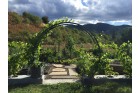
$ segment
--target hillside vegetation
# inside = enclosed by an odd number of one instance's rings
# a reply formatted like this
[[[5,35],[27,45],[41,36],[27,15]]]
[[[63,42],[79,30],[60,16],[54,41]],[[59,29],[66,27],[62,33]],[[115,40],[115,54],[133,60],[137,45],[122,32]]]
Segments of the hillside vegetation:
[[[85,30],[90,31],[90,32],[95,34],[99,41],[105,43],[109,43],[114,42],[118,44],[122,44],[123,42],[127,42],[128,40],[132,42],[132,27],[128,25],[115,26],[104,23],[99,23],[95,24],[87,24],[78,26],[70,25],[66,27],[61,26],[61,27],[56,28],[52,31],[56,32],[54,33],[50,36],[47,38],[46,43],[48,45],[53,45],[59,41],[62,43],[65,43],[67,37],[70,36],[74,39],[75,43],[81,44],[82,43],[91,43],[91,40],[88,35],[87,35],[81,30]],[[28,41],[29,37],[34,34],[42,30],[45,23],[49,22],[49,20],[47,16],[42,17],[42,19],[39,17],[26,12],[23,12],[22,16],[14,12],[8,12],[8,35],[9,41]]]

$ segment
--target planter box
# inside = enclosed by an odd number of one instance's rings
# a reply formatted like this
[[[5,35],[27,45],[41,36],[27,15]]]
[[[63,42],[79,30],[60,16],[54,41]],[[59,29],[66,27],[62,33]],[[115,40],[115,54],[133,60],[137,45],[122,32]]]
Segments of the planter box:
[[[42,78],[37,79],[39,78],[31,78],[30,75],[19,75],[16,77],[12,77],[8,78],[8,86],[21,85],[34,84],[42,84],[43,80]]]
[[[43,68],[45,67],[31,67],[30,71],[31,77],[32,78],[41,78],[41,77],[44,73],[44,69]]]

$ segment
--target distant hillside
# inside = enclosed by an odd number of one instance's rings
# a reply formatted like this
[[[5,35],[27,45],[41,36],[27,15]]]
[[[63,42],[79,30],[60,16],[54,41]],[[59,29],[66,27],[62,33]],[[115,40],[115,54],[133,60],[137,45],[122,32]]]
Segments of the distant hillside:
[[[34,33],[39,32],[41,29],[41,25],[42,21],[39,17],[32,15],[28,13],[24,13],[24,15],[19,15],[18,13],[14,12],[8,12],[8,37],[9,41],[14,40],[18,40],[16,41],[21,40],[27,40],[28,35]]]
[[[98,23],[96,24],[88,24],[77,26],[73,25],[67,26],[70,28],[75,28],[81,30],[86,29],[88,31],[92,32],[101,33],[110,34],[115,31],[122,31],[124,29],[128,28],[132,29],[132,26],[128,25],[126,25],[116,26],[105,23]]]
[[[29,13],[23,12],[23,14],[21,15],[17,14],[19,13],[13,12],[8,12],[8,40],[11,41],[26,41],[24,42],[28,41],[31,36],[36,33],[40,31],[41,31],[44,26],[44,24],[43,20],[44,19],[45,23],[47,18],[43,16],[43,19],[42,19],[36,16]],[[58,42],[61,43],[65,43],[67,39],[67,38],[71,36],[74,39],[75,43],[90,43],[91,41],[91,40],[88,35],[78,30],[74,30],[69,28],[60,26],[61,27],[58,27],[52,30],[53,31],[55,32],[53,33],[48,37],[44,43],[45,45],[45,43],[49,45],[59,44],[58,43]]]

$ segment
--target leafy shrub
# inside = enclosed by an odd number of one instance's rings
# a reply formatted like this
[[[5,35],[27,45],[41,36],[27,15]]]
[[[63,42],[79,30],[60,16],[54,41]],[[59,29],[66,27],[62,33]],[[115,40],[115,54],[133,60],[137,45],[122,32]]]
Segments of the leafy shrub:
[[[103,54],[103,50],[101,49],[96,48],[95,49],[94,48],[92,52],[95,56],[99,56],[102,52]]]
[[[42,51],[41,49],[40,60],[41,61],[48,63],[51,63],[56,61],[57,59],[56,52],[54,50],[50,49],[43,49]]]
[[[25,51],[27,50],[25,50],[27,46],[27,43],[19,42],[9,42],[8,44],[9,48],[8,63],[8,75],[12,75],[16,76],[19,71],[26,65],[27,65],[28,62],[25,56],[26,56],[26,55]]]
[[[79,59],[77,59],[77,66],[78,66],[80,70],[80,74],[83,75],[87,75],[85,76],[94,78],[94,75],[99,74],[105,74],[109,75],[116,74],[118,73],[113,72],[113,68],[111,68],[109,64],[110,60],[109,61],[108,56],[110,54],[106,53],[103,53],[100,58],[99,60],[99,57],[92,55],[92,53],[89,53],[85,51],[81,50],[79,52]]]
[[[132,43],[128,41],[129,42],[124,42],[119,48],[118,53],[118,57],[121,62],[122,66],[123,64],[124,72],[125,72],[127,76],[131,78],[132,76]]]

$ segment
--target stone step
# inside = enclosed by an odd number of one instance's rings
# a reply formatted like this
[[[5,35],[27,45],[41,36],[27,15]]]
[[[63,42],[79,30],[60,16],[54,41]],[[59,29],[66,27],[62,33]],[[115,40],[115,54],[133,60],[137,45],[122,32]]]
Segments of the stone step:
[[[67,69],[71,68],[75,69],[77,66],[74,64],[72,64],[68,66],[64,66],[64,68],[69,68]]]
[[[52,71],[61,72],[66,71],[66,69],[62,68],[53,68]]]
[[[52,72],[47,75],[55,75],[53,76],[58,75],[68,75],[66,71],[64,72]]]
[[[50,76],[51,79],[78,79],[78,77],[76,76]]]
[[[43,84],[47,84],[48,85],[52,84],[65,83],[71,83],[78,82],[80,80],[78,79],[45,79],[44,81],[43,79]]]
[[[68,69],[70,77],[71,76],[78,76],[78,73],[73,69]]]
[[[65,65],[59,64],[52,64],[52,66],[59,68],[59,67],[63,67]]]

